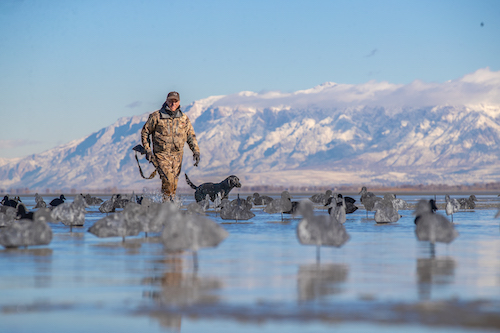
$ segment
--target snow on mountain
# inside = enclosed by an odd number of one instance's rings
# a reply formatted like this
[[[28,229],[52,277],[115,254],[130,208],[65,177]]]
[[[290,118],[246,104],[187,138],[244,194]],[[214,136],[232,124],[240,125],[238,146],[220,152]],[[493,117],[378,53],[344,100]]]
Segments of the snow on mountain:
[[[329,82],[312,88],[291,93],[273,92],[245,92],[224,96],[213,96],[193,103],[184,109],[193,123],[201,150],[201,162],[199,168],[193,168],[191,154],[186,145],[183,169],[195,183],[220,181],[232,173],[238,175],[244,185],[329,185],[378,183],[383,185],[445,183],[454,184],[497,181],[500,170],[498,165],[500,136],[500,72],[492,72],[486,68],[458,79],[439,84],[415,81],[405,86],[373,81],[358,85],[348,85]],[[145,180],[140,177],[132,149],[140,140],[140,131],[147,118],[147,114],[120,119],[114,124],[84,138],[26,158],[0,166],[0,188],[27,188],[40,191],[47,189],[91,191],[116,188],[140,190],[144,187],[159,188],[160,180]],[[142,158],[142,164],[150,173],[153,169]],[[181,179],[178,186],[185,187],[185,181]]]

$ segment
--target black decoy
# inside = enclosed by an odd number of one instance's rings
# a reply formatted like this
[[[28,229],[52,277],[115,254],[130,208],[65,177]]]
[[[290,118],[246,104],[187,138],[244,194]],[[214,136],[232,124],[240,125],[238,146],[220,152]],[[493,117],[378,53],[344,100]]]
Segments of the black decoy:
[[[50,204],[51,207],[55,207],[59,205],[64,203],[64,200],[66,200],[65,196],[62,193],[59,198],[56,198],[51,201]]]
[[[17,217],[20,219],[26,219],[33,220],[34,218],[34,212],[26,211],[26,206],[25,208],[24,204],[19,204],[17,208]]]
[[[18,202],[14,200],[8,198],[8,196],[6,195],[1,202],[4,206],[8,206],[16,208],[18,204]]]

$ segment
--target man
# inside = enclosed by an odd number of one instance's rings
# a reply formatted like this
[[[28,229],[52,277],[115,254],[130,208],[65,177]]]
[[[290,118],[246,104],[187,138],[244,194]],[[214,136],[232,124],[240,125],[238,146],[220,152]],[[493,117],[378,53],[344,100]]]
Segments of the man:
[[[198,166],[200,159],[200,153],[195,133],[189,119],[180,109],[180,98],[178,92],[173,91],[168,94],[166,101],[160,109],[152,113],[144,125],[141,132],[141,140],[146,152],[146,158],[150,161],[155,160],[162,183],[163,200],[171,200],[175,195],[177,187],[178,179],[181,169],[183,154],[183,148],[186,141],[193,154],[194,166]],[[153,149],[151,151],[150,140],[150,135],[152,138]]]

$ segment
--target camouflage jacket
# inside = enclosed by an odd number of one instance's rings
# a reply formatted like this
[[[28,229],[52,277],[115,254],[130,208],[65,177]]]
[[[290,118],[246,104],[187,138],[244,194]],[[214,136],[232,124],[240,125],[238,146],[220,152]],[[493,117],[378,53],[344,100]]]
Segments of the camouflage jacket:
[[[162,108],[152,113],[144,125],[141,132],[141,138],[142,144],[147,151],[151,151],[149,136],[152,136],[153,150],[154,153],[182,153],[184,145],[187,142],[193,153],[199,153],[199,149],[195,133],[191,123],[187,116],[182,113],[180,109],[176,110],[173,115]]]

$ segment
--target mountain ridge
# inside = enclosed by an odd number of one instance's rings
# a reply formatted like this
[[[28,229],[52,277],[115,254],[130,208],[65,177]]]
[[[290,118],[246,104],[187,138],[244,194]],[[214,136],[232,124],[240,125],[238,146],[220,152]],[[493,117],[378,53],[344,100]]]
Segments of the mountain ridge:
[[[462,184],[496,182],[500,173],[500,167],[496,166],[500,153],[500,73],[482,69],[458,79],[438,85],[415,81],[408,85],[397,85],[384,82],[370,82],[360,85],[347,85],[330,82],[311,88],[292,93],[270,92],[242,92],[232,95],[213,96],[194,102],[183,109],[195,127],[201,151],[200,167],[194,169],[190,151],[185,147],[183,169],[197,183],[209,181],[217,182],[232,174],[238,175],[244,185],[273,185],[280,186],[370,184],[394,186],[400,184]],[[140,142],[140,131],[149,113],[120,118],[113,124],[85,137],[37,154],[0,165],[0,189],[25,188],[41,191],[49,189],[92,191],[113,188],[141,191],[145,188],[160,188],[160,181],[140,179],[132,148]],[[454,93],[453,88],[469,97],[461,96],[457,103],[451,104],[446,102]],[[146,174],[153,168],[141,159]],[[388,97],[401,99],[384,104]],[[179,183],[180,188],[187,186],[182,179]],[[418,98],[423,99],[409,107]],[[440,104],[427,104],[435,100]],[[442,91],[444,97],[437,96]]]

